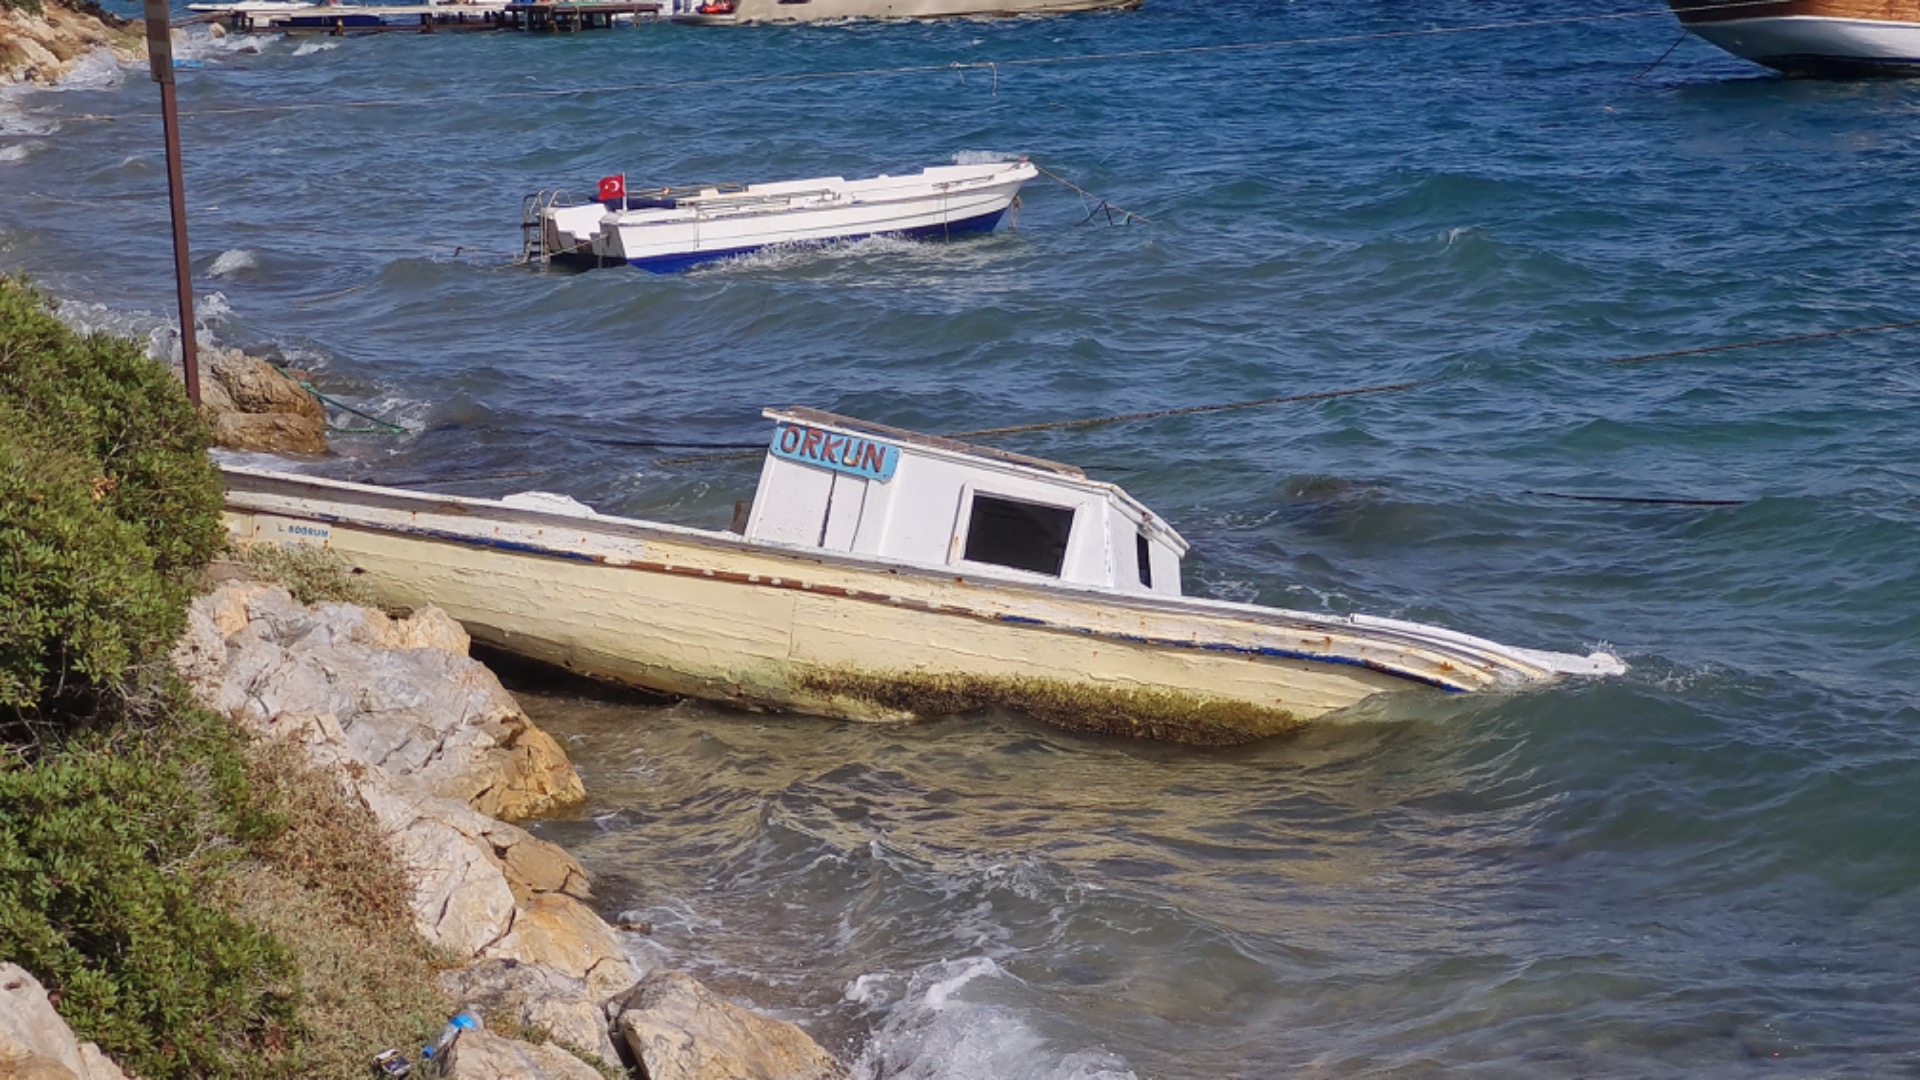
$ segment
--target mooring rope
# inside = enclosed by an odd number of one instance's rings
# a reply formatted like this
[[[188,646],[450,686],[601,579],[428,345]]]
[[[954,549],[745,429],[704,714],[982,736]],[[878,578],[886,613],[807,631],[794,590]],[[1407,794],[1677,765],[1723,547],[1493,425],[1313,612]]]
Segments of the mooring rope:
[[[297,377],[289,368],[268,362],[271,367],[284,377],[294,382],[314,399],[322,404],[366,421],[373,426],[365,427],[340,427],[328,422],[327,431],[333,434],[411,434],[410,429],[389,422],[326,395],[313,386],[311,382]]]
[[[1658,360],[1825,339],[1872,333],[1892,331],[1920,327],[1920,318],[1859,327],[1823,331],[1729,344],[1650,353],[1613,359],[1607,362],[1616,365],[1632,365]]]
[[[1081,223],[1083,225],[1092,220],[1093,216],[1103,208],[1109,211],[1109,224],[1113,212],[1118,212],[1121,216],[1120,224],[1124,225],[1135,219],[1150,226],[1154,222],[1143,215],[1125,209],[1075,184],[1056,173],[1035,162],[1029,162],[1042,174],[1088,199],[1094,200],[1095,204]]]

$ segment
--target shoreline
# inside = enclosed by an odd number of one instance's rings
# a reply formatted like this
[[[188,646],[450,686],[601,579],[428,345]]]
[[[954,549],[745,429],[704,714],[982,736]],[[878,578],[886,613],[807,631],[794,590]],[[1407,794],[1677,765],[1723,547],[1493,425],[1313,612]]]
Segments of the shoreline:
[[[559,743],[535,726],[490,669],[469,656],[466,631],[435,607],[393,619],[376,609],[338,602],[301,605],[282,587],[237,575],[196,598],[174,661],[204,704],[240,723],[256,739],[294,747],[374,815],[410,882],[416,927],[429,945],[458,961],[436,979],[453,1008],[478,1008],[493,1030],[536,1040],[489,1037],[484,1054],[504,1062],[498,1075],[629,1075],[632,1069],[655,1080],[703,1074],[678,1059],[724,1064],[742,1077],[841,1078],[846,1068],[796,1027],[731,1005],[679,970],[645,969],[621,941],[645,928],[618,930],[592,908],[587,871],[568,852],[510,823],[583,802],[586,791]],[[763,1057],[783,1063],[771,1072],[752,1064]],[[563,1051],[589,1070],[583,1073],[554,1055]]]

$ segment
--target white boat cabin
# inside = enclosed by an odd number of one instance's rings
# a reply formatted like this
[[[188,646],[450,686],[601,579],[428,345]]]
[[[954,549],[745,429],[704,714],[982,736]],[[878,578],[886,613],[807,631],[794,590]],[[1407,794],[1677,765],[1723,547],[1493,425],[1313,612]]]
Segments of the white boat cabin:
[[[1051,581],[1137,594],[1181,595],[1180,562],[1189,546],[1171,527],[1116,485],[1088,479],[1079,469],[1049,461],[796,407],[763,413],[777,424],[743,533],[750,540],[841,552],[975,576],[1042,582]]]

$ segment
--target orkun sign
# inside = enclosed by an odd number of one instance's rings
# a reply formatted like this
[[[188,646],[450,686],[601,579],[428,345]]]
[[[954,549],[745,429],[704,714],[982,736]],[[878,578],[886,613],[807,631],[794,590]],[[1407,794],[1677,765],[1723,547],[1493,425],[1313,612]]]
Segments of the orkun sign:
[[[890,480],[898,466],[899,447],[857,436],[831,432],[803,425],[783,422],[776,428],[769,451],[778,457],[884,482]]]

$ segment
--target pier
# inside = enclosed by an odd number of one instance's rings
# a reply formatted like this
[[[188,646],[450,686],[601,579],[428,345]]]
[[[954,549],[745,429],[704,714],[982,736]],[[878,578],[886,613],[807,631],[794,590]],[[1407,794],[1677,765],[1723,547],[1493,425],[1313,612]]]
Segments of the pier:
[[[536,32],[573,32],[602,29],[658,15],[664,5],[658,0],[485,0],[475,3],[377,5],[355,4],[316,4],[294,8],[265,9],[244,5],[207,14],[205,21],[222,23],[235,32],[344,35],[386,32],[434,33],[443,31],[516,30]]]

